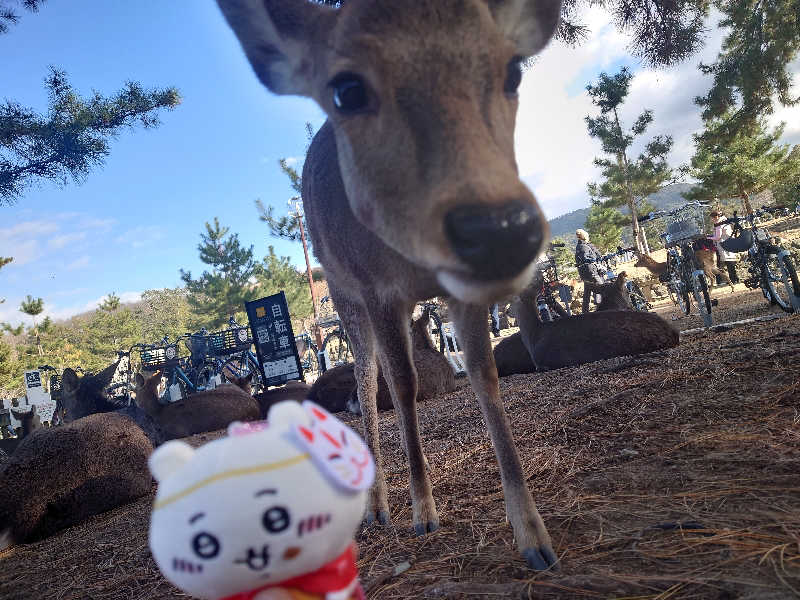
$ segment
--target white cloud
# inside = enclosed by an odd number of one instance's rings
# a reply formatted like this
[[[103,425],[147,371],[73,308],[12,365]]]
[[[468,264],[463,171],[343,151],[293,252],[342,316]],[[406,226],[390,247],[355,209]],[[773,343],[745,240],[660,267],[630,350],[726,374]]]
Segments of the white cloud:
[[[128,244],[134,248],[140,248],[154,243],[166,237],[165,231],[161,226],[153,225],[148,226],[138,226],[124,233],[116,238],[117,243]]]
[[[39,239],[57,231],[59,227],[57,223],[45,220],[20,221],[10,227],[0,228],[0,256],[10,256],[15,258],[6,268],[10,270],[34,262],[42,256],[42,245]]]
[[[90,257],[87,255],[83,255],[78,258],[68,263],[65,267],[67,271],[82,269],[88,267],[90,263]]]
[[[54,249],[59,249],[75,242],[81,241],[86,238],[86,232],[76,232],[78,233],[64,234],[50,238],[48,242],[48,246]]]
[[[600,7],[588,10],[585,17],[593,32],[584,44],[574,50],[555,43],[546,49],[523,79],[520,89],[520,102],[515,143],[521,177],[534,191],[547,216],[551,218],[588,205],[586,183],[599,179],[599,172],[592,163],[593,158],[602,155],[600,143],[588,137],[584,117],[599,113],[583,90],[602,71],[615,73],[621,64],[630,64],[627,36],[621,34],[612,26],[606,13]],[[628,126],[645,108],[653,111],[654,121],[640,141],[631,148],[631,155],[638,155],[645,143],[657,135],[673,135],[674,144],[669,160],[674,167],[687,162],[694,151],[692,135],[701,129],[700,109],[693,103],[696,96],[705,94],[712,81],[697,70],[699,62],[714,62],[725,32],[716,27],[717,15],[707,23],[708,34],[704,48],[689,60],[669,70],[634,67],[635,76],[620,117]],[[800,143],[800,107],[778,108],[771,121],[773,125],[782,120],[787,123],[784,142]],[[800,59],[790,67],[795,74],[800,74]],[[800,95],[799,80],[794,94]]]
[[[83,302],[70,305],[62,305],[46,300],[41,318],[49,316],[52,320],[61,320],[68,319],[76,315],[97,309],[108,296],[104,295],[87,302]],[[0,322],[7,322],[14,326],[20,323],[31,324],[30,318],[18,310],[19,305],[22,298],[12,299],[8,298],[5,304],[0,304]],[[122,303],[138,302],[141,298],[141,292],[127,291],[118,294]]]

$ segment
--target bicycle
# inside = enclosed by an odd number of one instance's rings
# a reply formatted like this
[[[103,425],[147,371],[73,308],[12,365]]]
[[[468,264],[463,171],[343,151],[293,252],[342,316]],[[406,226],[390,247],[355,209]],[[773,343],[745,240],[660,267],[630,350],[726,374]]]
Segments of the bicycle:
[[[663,218],[666,222],[666,232],[659,235],[664,240],[667,251],[667,269],[661,280],[666,283],[670,296],[687,316],[691,313],[690,291],[692,293],[705,327],[709,327],[713,324],[712,303],[709,293],[709,285],[704,272],[696,260],[692,243],[697,240],[706,238],[704,209],[709,205],[699,202],[691,202],[675,209],[656,211],[637,217],[640,223]]]
[[[181,357],[179,353],[179,342],[197,334],[184,334],[171,343],[166,335],[159,344],[136,344],[132,348],[139,348],[142,370],[154,372],[161,371],[166,380],[165,391],[159,396],[159,401],[163,403],[173,401],[173,389],[177,384],[181,400],[192,394],[207,389],[214,374],[212,366],[204,361],[202,365],[194,366],[191,358]]]
[[[303,331],[299,335],[295,336],[295,342],[300,360],[302,370],[304,374],[309,374],[312,378],[316,378],[319,374],[319,368],[318,349],[311,335],[307,331]]]
[[[637,282],[627,278],[625,282],[625,287],[630,299],[631,305],[635,311],[646,312],[652,310],[652,306],[647,300]],[[635,248],[626,248],[618,247],[617,251],[603,255],[600,259],[606,267],[605,277],[608,282],[612,282],[617,279],[617,275],[613,270],[617,265],[617,257],[628,257],[634,252]]]
[[[317,324],[321,329],[334,328],[331,332],[326,335],[323,341],[321,350],[330,362],[330,364],[326,364],[322,370],[324,372],[328,368],[348,363],[354,360],[352,351],[349,339],[336,312],[317,319]],[[321,309],[325,307],[326,303],[330,301],[329,296],[324,296],[321,300]]]
[[[551,242],[545,254],[538,262],[538,271],[541,275],[541,285],[537,284],[538,289],[536,297],[537,309],[541,322],[550,322],[558,319],[572,316],[570,305],[572,298],[572,289],[561,282],[555,257],[552,253],[555,248],[564,247],[564,242]],[[555,297],[554,292],[557,292],[559,299]]]
[[[215,362],[214,374],[221,374],[229,381],[233,383],[238,379],[249,378],[252,393],[256,394],[264,390],[264,383],[258,358],[251,348],[253,343],[248,327],[239,325],[233,316],[230,316],[228,329],[213,333],[208,335],[209,353]]]
[[[800,283],[793,260],[788,250],[782,248],[770,235],[766,228],[757,226],[756,220],[762,209],[744,217],[738,217],[735,210],[732,218],[726,219],[723,224],[733,224],[733,235],[720,244],[726,251],[738,253],[747,252],[749,277],[742,282],[750,289],[761,289],[763,296],[772,304],[777,305],[784,311],[790,313],[800,310]],[[785,290],[785,295],[781,290]]]
[[[427,325],[428,334],[435,349],[444,355],[447,342],[445,333],[443,329],[443,323],[439,311],[439,302],[429,300],[416,304],[421,310],[421,318],[425,318],[428,320]]]

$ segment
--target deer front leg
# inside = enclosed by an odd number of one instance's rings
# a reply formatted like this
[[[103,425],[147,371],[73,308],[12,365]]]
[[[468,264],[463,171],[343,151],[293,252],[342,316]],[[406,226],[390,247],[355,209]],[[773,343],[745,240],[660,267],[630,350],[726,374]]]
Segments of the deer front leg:
[[[376,403],[378,370],[375,355],[373,330],[366,309],[342,296],[331,286],[330,291],[339,315],[352,346],[355,362],[354,372],[356,381],[358,399],[360,403],[365,440],[374,458],[376,467],[375,480],[369,494],[364,520],[367,525],[377,522],[381,524],[389,524],[390,517],[386,484],[379,442],[377,407]]]
[[[386,303],[376,301],[369,304],[370,316],[377,343],[377,351],[383,375],[388,385],[409,464],[414,530],[418,536],[438,530],[439,522],[421,443],[416,405],[418,386],[417,374],[413,361],[409,322],[411,307],[402,302]]]
[[[489,338],[488,326],[484,307],[465,304],[450,300],[449,309],[454,321],[459,341],[465,353],[466,367],[470,383],[476,395],[493,444],[501,476],[507,515],[512,525],[517,546],[531,568],[542,571],[554,566],[557,560],[552,548],[551,539],[527,486],[507,415],[500,399],[498,376]]]

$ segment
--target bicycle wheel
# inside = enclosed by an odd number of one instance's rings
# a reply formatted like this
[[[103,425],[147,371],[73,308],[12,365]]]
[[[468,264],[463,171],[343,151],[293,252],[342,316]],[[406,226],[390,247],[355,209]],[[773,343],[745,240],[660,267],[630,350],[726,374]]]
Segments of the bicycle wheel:
[[[310,377],[313,382],[319,375],[319,362],[317,354],[317,347],[313,344],[309,344],[305,349],[302,355],[300,355],[301,364],[304,374]]]
[[[682,282],[676,282],[672,281],[668,286],[670,297],[674,304],[680,308],[685,315],[689,315],[691,311],[691,305],[688,292]]]
[[[237,380],[245,378],[250,375],[251,369],[247,358],[242,356],[232,356],[225,361],[220,369],[220,372],[227,381],[234,384]]]
[[[693,277],[693,290],[695,299],[700,315],[703,320],[705,327],[710,327],[713,323],[713,318],[711,312],[711,301],[708,289],[708,283],[704,274],[699,274]]]
[[[794,264],[790,256],[779,257],[778,255],[770,254],[765,257],[762,275],[762,286],[767,288],[772,303],[776,304],[784,311],[790,313],[794,310],[791,295],[800,296],[800,284]]]
[[[265,387],[260,366],[256,357],[252,353],[248,352],[247,356],[248,372],[250,374],[251,394],[257,394],[265,390]]]
[[[629,280],[625,283],[629,293],[632,306],[637,311],[646,312],[650,310],[651,306],[650,306],[641,290],[640,286],[634,281]]]
[[[427,310],[428,323],[427,330],[433,346],[438,352],[443,353],[445,352],[445,338],[440,317],[434,310]]]
[[[338,366],[352,361],[353,357],[349,342],[346,336],[342,330],[335,330],[328,335],[323,342],[323,351],[327,351],[327,355],[330,362],[329,367]]]

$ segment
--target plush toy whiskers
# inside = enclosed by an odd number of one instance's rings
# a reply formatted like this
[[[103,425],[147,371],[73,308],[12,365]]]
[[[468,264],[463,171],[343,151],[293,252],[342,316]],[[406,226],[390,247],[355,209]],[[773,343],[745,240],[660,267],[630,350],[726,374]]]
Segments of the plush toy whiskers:
[[[355,563],[357,554],[353,537],[366,505],[366,492],[374,480],[375,464],[365,444],[355,432],[330,413],[308,400],[301,405],[291,401],[273,405],[265,422],[231,424],[226,437],[194,449],[184,442],[172,441],[159,447],[150,457],[150,468],[159,485],[151,519],[150,546],[155,560],[165,577],[190,595],[211,600],[350,600],[364,598]]]

